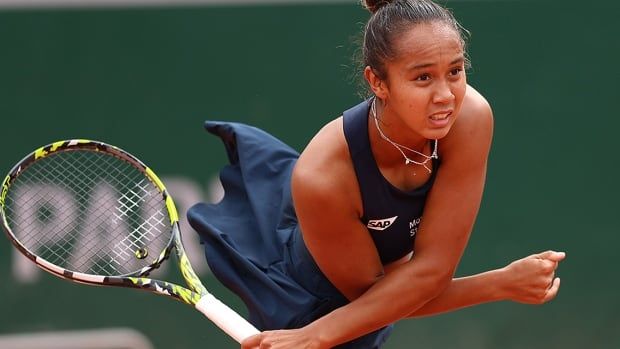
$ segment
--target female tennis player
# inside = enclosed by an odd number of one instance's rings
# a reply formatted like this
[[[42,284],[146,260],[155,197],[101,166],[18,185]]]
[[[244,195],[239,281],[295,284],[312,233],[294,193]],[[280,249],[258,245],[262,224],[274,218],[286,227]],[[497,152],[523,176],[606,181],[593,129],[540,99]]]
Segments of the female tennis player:
[[[363,48],[364,76],[373,95],[322,128],[301,155],[260,129],[236,123],[206,122],[206,128],[224,141],[231,164],[220,172],[226,196],[218,205],[197,204],[187,214],[205,245],[207,259],[214,274],[247,304],[251,323],[264,332],[243,341],[242,348],[379,348],[386,340],[395,322],[406,318],[433,315],[491,301],[508,300],[525,303],[544,303],[555,297],[561,283],[554,273],[565,253],[548,251],[517,260],[502,268],[463,278],[453,277],[473,227],[482,196],[493,125],[491,108],[485,99],[466,82],[465,68],[467,63],[464,36],[460,26],[449,11],[428,0],[366,0],[364,5],[373,13],[366,26]]]

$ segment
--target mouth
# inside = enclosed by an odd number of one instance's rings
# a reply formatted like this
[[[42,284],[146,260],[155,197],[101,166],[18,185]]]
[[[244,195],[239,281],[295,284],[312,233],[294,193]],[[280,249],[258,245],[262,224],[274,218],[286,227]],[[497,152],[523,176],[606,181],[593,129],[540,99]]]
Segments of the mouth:
[[[452,113],[451,109],[450,111],[443,111],[435,113],[430,116],[430,119],[434,121],[440,121],[448,119],[452,114]]]

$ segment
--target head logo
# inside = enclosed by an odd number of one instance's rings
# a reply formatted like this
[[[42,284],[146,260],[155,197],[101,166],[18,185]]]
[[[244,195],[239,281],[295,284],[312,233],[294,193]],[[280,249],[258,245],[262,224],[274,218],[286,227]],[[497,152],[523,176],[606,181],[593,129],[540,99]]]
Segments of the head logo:
[[[382,219],[374,220],[369,220],[367,226],[367,228],[375,230],[382,231],[386,229],[392,225],[394,223],[398,216],[394,216],[394,217]]]

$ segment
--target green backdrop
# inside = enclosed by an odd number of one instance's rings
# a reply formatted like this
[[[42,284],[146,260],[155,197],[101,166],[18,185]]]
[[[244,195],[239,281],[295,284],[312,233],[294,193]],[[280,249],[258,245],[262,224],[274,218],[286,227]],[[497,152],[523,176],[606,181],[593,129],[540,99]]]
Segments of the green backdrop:
[[[300,150],[322,125],[359,100],[358,71],[351,59],[359,31],[369,14],[353,3],[329,5],[62,10],[0,10],[0,111],[2,142],[0,171],[4,171],[36,146],[60,139],[76,137],[100,139],[131,151],[175,184],[184,211],[190,203],[210,198],[210,180],[226,159],[221,145],[201,129],[204,119],[232,120],[255,124]],[[618,216],[618,126],[620,31],[616,24],[620,11],[619,3],[590,1],[587,5],[518,1],[448,1],[463,25],[471,31],[470,54],[473,64],[468,79],[493,105],[496,126],[485,196],[475,230],[458,272],[459,276],[502,266],[514,259],[550,248],[567,251],[568,257],[558,271],[563,284],[557,300],[543,306],[529,306],[505,302],[489,304],[436,317],[400,322],[386,348],[620,348],[620,301],[616,268],[620,238],[616,220]],[[190,307],[161,298],[123,289],[104,289],[70,284],[48,275],[30,273],[14,256],[6,239],[0,239],[0,335],[25,332],[128,326],[147,334],[157,348],[235,348],[235,344]],[[239,311],[244,311],[239,301],[204,270],[201,274],[208,287]],[[194,259],[201,260],[199,248],[193,247]],[[195,233],[185,228],[186,240]]]

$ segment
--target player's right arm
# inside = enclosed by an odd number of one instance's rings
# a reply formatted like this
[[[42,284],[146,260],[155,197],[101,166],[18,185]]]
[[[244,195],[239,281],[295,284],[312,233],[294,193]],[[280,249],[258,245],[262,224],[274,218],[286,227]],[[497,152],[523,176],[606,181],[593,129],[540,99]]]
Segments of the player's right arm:
[[[321,270],[338,289],[350,300],[354,300],[364,293],[367,289],[384,275],[383,267],[375,246],[366,228],[361,222],[360,217],[362,213],[361,202],[357,180],[350,163],[349,156],[343,136],[339,136],[335,130],[342,130],[342,122],[339,118],[319,132],[301,156],[293,173],[291,188],[296,211],[305,243]],[[324,148],[319,145],[330,144],[334,146]]]
[[[336,287],[350,300],[356,299],[361,295],[372,285],[384,276],[383,267],[374,244],[365,226],[361,224],[354,211],[342,205],[347,205],[346,200],[329,198],[326,192],[330,192],[334,195],[339,195],[335,188],[319,188],[309,185],[298,193],[298,195],[305,195],[314,189],[315,196],[296,207],[299,216],[299,211],[304,218],[300,219],[303,232],[304,242],[321,270]]]

